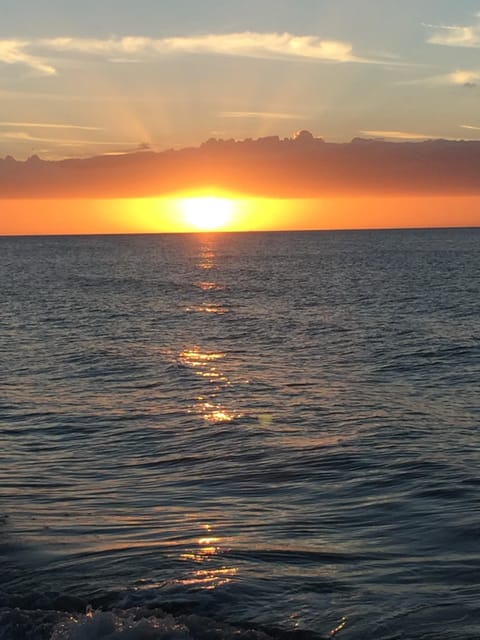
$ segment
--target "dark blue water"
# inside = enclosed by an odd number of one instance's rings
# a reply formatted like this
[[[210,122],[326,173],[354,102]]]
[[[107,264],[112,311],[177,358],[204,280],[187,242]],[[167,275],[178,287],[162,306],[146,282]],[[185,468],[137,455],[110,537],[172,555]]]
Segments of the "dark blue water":
[[[444,230],[0,239],[0,639],[152,639],[297,638],[473,640],[480,638],[480,230]]]

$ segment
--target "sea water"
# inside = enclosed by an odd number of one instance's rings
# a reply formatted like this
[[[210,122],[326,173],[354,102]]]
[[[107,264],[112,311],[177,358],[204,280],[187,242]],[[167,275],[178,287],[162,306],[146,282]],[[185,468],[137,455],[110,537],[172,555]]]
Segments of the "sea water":
[[[0,238],[0,639],[109,640],[300,638],[472,640],[480,638],[480,229],[398,231]]]

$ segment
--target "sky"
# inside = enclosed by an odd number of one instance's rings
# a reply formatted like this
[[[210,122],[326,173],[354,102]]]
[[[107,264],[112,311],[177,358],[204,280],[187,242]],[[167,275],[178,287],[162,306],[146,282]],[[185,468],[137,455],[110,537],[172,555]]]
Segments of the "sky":
[[[356,136],[375,135],[400,139],[428,137],[480,139],[479,99],[480,95],[480,2],[469,0],[269,0],[135,0],[0,0],[0,154],[22,158],[35,153],[51,158],[84,155],[131,148],[146,142],[159,149],[197,144],[211,137],[243,138],[274,134],[289,135],[297,129],[308,129],[330,141],[346,141]]]
[[[287,137],[304,128],[330,142],[343,142],[359,136],[401,141],[418,141],[434,138],[480,140],[480,0],[241,0],[81,0],[0,0],[0,158],[10,155],[22,161],[34,154],[48,160],[126,152],[147,146],[156,151],[198,145],[209,138],[242,139],[276,135]]]

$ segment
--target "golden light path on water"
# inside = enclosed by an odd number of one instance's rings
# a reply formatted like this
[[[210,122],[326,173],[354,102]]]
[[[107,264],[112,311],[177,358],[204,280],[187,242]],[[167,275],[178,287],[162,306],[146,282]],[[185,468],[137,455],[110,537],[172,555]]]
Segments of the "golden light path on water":
[[[226,372],[229,366],[224,366],[229,355],[221,350],[207,349],[195,344],[178,353],[177,357],[181,364],[190,369],[207,383],[207,390],[196,398],[196,403],[189,409],[190,413],[200,415],[206,423],[213,426],[229,423],[245,415],[226,405],[224,391],[233,388],[235,382]],[[240,569],[236,567],[228,566],[224,561],[227,541],[215,532],[210,525],[204,525],[205,532],[182,551],[179,556],[182,561],[193,564],[190,571],[179,582],[185,586],[212,591],[229,583],[237,577]],[[201,277],[192,284],[202,292],[204,298],[201,302],[189,305],[184,309],[188,313],[202,313],[222,316],[230,310],[215,298],[215,293],[224,290],[224,285],[216,281],[216,258],[214,236],[202,235],[196,267],[206,278]],[[278,441],[288,446],[297,447],[301,441],[296,430],[291,434],[282,432],[282,436],[277,436]],[[273,418],[271,414],[267,412],[256,415],[260,428],[270,430]],[[336,627],[330,630],[330,637],[334,637],[342,631],[348,622],[343,618]],[[317,444],[322,446],[338,442],[338,438],[330,438],[323,436]],[[300,623],[296,620],[298,613],[290,615],[292,625],[295,629]],[[307,446],[312,444],[311,438],[300,444]]]
[[[197,345],[184,349],[177,355],[178,361],[206,382],[206,391],[196,397],[196,402],[188,411],[201,416],[208,425],[228,423],[244,415],[228,407],[222,399],[222,392],[234,385],[221,366],[228,355],[221,350],[207,350]],[[183,585],[208,590],[214,590],[230,582],[238,573],[238,568],[226,566],[223,562],[218,566],[224,548],[222,545],[223,539],[213,531],[211,525],[205,524],[202,534],[189,549],[184,550],[179,556],[182,561],[198,564],[203,566],[192,571],[180,581]],[[201,313],[222,315],[228,311],[225,307],[212,299],[211,295],[226,288],[212,277],[205,279],[201,277],[192,284],[206,297],[201,303],[189,306],[184,310],[188,313]],[[196,268],[203,274],[214,273],[216,257],[213,240],[207,237],[202,237]],[[216,566],[207,566],[215,561]]]
[[[191,586],[196,586],[208,590],[213,590],[230,582],[238,573],[238,569],[233,567],[228,567],[223,565],[215,568],[204,568],[196,570],[180,581],[182,585]],[[196,545],[192,548],[180,554],[180,560],[187,561],[205,565],[221,554],[222,548],[220,544],[223,538],[213,535],[211,525],[204,525],[205,534],[196,541]]]
[[[230,422],[244,415],[226,407],[219,398],[221,392],[233,384],[220,367],[221,361],[225,359],[225,353],[218,351],[208,351],[195,345],[190,348],[183,350],[178,354],[178,358],[182,365],[190,368],[200,377],[208,381],[210,387],[206,393],[198,396],[196,405],[190,411],[202,415],[205,421],[212,424]],[[213,269],[215,265],[215,254],[211,240],[202,241],[199,253],[197,268],[204,273]],[[186,307],[186,311],[192,313],[202,313],[222,315],[227,312],[225,306],[208,298],[200,303]],[[210,292],[219,291],[225,287],[211,279],[206,281],[202,280],[195,282],[194,285],[206,294]]]
[[[231,382],[218,366],[220,361],[225,357],[225,354],[218,352],[206,352],[197,347],[179,353],[179,359],[182,364],[192,368],[196,374],[208,381],[212,388],[205,394],[197,396],[197,403],[190,411],[202,415],[205,421],[213,424],[215,423],[230,422],[236,418],[240,418],[242,414],[229,409],[222,404],[218,397],[222,389],[230,386]]]

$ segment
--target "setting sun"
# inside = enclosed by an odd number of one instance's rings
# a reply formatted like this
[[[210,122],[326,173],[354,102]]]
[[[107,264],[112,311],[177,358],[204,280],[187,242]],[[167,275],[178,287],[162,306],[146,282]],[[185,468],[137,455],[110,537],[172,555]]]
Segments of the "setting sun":
[[[225,198],[210,196],[203,196],[199,197],[194,197],[184,198],[179,201],[179,207],[186,222],[190,225],[200,230],[214,230],[223,228],[231,221],[235,208],[235,204],[233,200]]]

